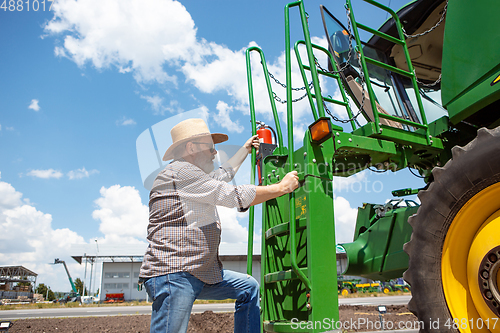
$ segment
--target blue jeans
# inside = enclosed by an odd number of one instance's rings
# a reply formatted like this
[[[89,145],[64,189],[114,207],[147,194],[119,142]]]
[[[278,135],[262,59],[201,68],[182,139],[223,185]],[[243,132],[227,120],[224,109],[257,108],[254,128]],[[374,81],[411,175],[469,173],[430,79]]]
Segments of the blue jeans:
[[[215,284],[206,284],[187,272],[178,272],[151,278],[145,281],[144,285],[149,296],[153,300],[150,333],[179,333],[186,332],[193,304],[196,299],[207,299],[214,300],[235,299],[234,328],[234,333],[260,333],[259,284],[252,276],[228,270],[222,270],[223,281]]]

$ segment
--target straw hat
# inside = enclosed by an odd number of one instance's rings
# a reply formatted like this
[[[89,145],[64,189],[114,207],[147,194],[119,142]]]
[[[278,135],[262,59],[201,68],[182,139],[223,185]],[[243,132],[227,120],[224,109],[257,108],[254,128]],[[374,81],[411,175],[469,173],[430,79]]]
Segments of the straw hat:
[[[191,140],[209,136],[211,136],[214,144],[220,143],[228,140],[228,136],[225,134],[217,133],[211,134],[206,124],[203,119],[187,119],[174,126],[171,130],[172,144],[167,150],[163,158],[163,161],[167,161],[174,158],[175,149],[183,143],[187,142]]]

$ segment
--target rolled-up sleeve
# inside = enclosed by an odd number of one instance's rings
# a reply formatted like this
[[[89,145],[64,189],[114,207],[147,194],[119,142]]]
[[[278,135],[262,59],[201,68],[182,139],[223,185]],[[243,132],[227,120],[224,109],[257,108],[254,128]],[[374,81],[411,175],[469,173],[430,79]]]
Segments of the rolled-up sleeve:
[[[197,202],[212,205],[232,208],[236,207],[240,211],[245,211],[250,205],[255,198],[256,194],[256,185],[231,185],[219,179],[227,179],[227,175],[231,175],[232,170],[223,172],[220,170],[217,179],[213,178],[214,174],[207,174],[199,168],[193,165],[188,165],[179,170],[176,179],[176,187],[181,198],[185,198]]]
[[[215,170],[207,175],[214,179],[221,181],[228,182],[232,180],[234,178],[235,174],[234,169],[231,167],[220,166],[217,170]]]

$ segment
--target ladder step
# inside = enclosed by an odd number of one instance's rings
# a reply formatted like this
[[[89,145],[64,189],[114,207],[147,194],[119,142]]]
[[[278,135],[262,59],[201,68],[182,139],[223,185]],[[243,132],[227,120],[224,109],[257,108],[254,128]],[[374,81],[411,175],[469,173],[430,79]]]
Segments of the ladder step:
[[[387,70],[412,79],[414,76],[413,74],[409,72],[395,67],[381,62],[365,56],[365,58],[364,56],[366,62],[379,67],[383,68]]]
[[[265,332],[285,333],[300,332],[311,332],[310,327],[309,330],[303,322],[301,326],[299,321],[295,322],[281,321],[263,321],[263,327]],[[336,332],[340,333],[343,331],[334,329],[332,330],[328,330],[328,332]]]
[[[285,222],[287,223],[282,223],[268,229],[265,234],[266,240],[267,240],[275,236],[287,235],[289,232],[289,222]],[[306,218],[298,218],[297,228],[300,229],[306,228],[307,223]]]
[[[263,326],[265,332],[277,332],[275,333],[282,332],[309,332],[309,330],[305,329],[300,329],[300,326],[296,324],[292,327],[293,323],[285,321],[276,321],[272,322],[268,321],[264,321]]]
[[[286,270],[288,271],[280,271],[272,273],[266,274],[264,277],[264,282],[267,283],[274,283],[276,282],[289,280],[298,279],[298,277],[296,273],[291,270]],[[301,270],[307,277],[307,273],[308,269],[306,268],[300,268],[300,272]]]

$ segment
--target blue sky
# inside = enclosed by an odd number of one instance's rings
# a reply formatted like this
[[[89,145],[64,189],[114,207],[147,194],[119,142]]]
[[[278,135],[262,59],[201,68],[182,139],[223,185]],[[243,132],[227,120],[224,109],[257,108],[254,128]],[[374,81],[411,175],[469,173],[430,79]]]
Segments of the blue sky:
[[[98,0],[57,0],[49,12],[50,2],[46,1],[46,10],[27,11],[25,1],[23,10],[0,10],[0,153],[0,265],[23,265],[39,274],[38,283],[47,283],[55,290],[69,290],[62,267],[47,265],[56,258],[65,259],[73,276],[83,278],[84,267],[72,262],[71,255],[82,255],[78,244],[86,245],[89,252],[96,251],[95,238],[101,253],[144,252],[147,220],[148,191],[143,186],[136,153],[136,140],[142,132],[157,123],[180,113],[199,108],[206,112],[211,131],[229,133],[231,145],[241,145],[251,135],[244,54],[246,47],[257,45],[264,50],[270,71],[284,83],[284,1],[242,1]],[[384,203],[393,189],[423,186],[422,182],[404,170],[397,174],[381,175],[365,172],[338,183],[335,203],[338,239],[345,242],[351,238],[358,206],[365,202]],[[244,251],[248,217],[224,210],[222,251]],[[318,1],[305,1],[314,43],[326,45]],[[255,66],[257,118],[270,124],[270,108]],[[353,4],[361,9],[357,17],[376,28],[385,20],[385,13],[363,9],[358,0]],[[296,133],[302,133],[311,121],[305,104],[299,104],[295,116]],[[345,12],[340,2],[322,3],[345,23]],[[293,38],[300,38],[297,11],[292,11]],[[248,182],[249,159],[237,182]],[[383,1],[396,9],[405,3],[400,0]],[[325,83],[324,90],[333,95],[336,88]],[[260,231],[260,215],[257,215],[256,240]],[[285,92],[276,87],[276,93],[284,99]]]

